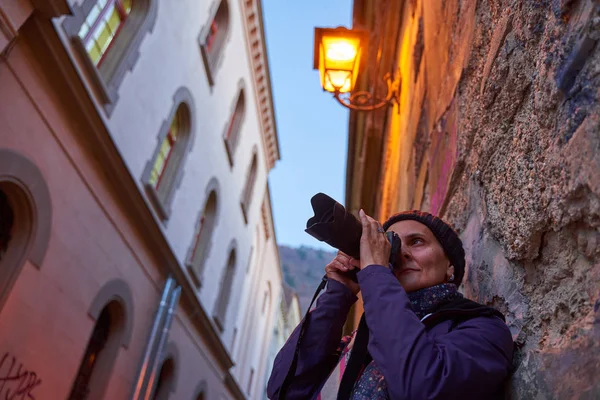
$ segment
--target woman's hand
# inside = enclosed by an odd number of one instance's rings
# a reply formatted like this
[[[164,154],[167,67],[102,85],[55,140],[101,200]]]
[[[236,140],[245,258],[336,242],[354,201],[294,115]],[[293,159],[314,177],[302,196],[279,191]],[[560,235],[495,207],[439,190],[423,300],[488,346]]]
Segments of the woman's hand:
[[[348,276],[347,272],[359,267],[359,262],[351,257],[340,251],[338,253],[334,259],[325,267],[326,274],[328,278],[338,281],[348,287],[354,295],[357,295],[360,290],[359,285]]]
[[[362,225],[362,234],[360,244],[360,268],[361,270],[367,266],[372,264],[388,266],[391,249],[391,245],[386,236],[385,232],[379,223],[368,215],[367,216],[362,209],[359,212]]]

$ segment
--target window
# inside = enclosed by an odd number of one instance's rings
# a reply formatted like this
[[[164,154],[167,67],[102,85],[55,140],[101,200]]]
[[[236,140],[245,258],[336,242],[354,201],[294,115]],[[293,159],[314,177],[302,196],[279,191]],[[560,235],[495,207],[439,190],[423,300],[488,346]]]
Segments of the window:
[[[158,191],[160,187],[165,186],[161,184],[167,166],[173,153],[179,133],[180,127],[180,120],[183,119],[181,110],[179,110],[172,121],[166,136],[161,145],[152,169],[150,179],[150,184]]]
[[[82,360],[68,399],[73,400],[87,399],[88,395],[92,398],[102,398],[114,366],[120,347],[127,348],[131,340],[133,325],[133,297],[130,289],[126,282],[120,279],[114,279],[104,285],[93,300],[87,314],[96,321],[84,352]]]
[[[214,86],[215,78],[215,74],[218,63],[222,55],[229,28],[229,8],[227,0],[221,0],[216,11],[208,24],[203,29],[199,37],[201,52],[209,84]]]
[[[234,155],[239,141],[241,128],[245,113],[245,96],[244,89],[241,88],[237,97],[234,108],[224,134],[224,140],[230,165],[233,166]]]
[[[81,60],[89,62],[88,75],[89,81],[94,85],[102,100],[107,106],[107,111],[112,110],[112,106],[118,98],[118,89],[127,71],[131,70],[139,57],[139,47],[146,34],[151,31],[156,20],[158,4],[158,0],[85,0],[71,6],[72,14],[63,21],[63,28],[73,42],[75,50],[83,56]]]
[[[226,318],[226,314],[230,299],[232,286],[235,273],[236,257],[235,242],[232,243],[226,267],[221,280],[219,293],[215,307],[214,315],[214,319],[218,327],[222,331],[224,331]]]
[[[247,393],[250,394],[252,387],[253,380],[254,376],[254,368],[251,368],[249,378],[248,380]]]
[[[263,301],[261,310],[261,314],[264,316],[266,311],[267,313],[270,311],[271,301],[271,284],[268,280],[267,283],[267,288],[265,289]]]
[[[196,396],[192,399],[197,400],[203,400],[208,399],[207,390],[207,385],[205,381],[201,381],[197,386],[195,390]]]
[[[256,150],[253,155],[251,164],[248,172],[245,186],[242,194],[241,205],[243,215],[245,223],[247,224],[249,219],[249,208],[251,203],[253,191],[255,183],[257,176],[257,166],[258,168]]]
[[[95,369],[102,361],[103,352],[108,342],[111,325],[111,318],[109,310],[105,307],[97,321],[96,325],[93,331],[87,347],[75,381],[69,399],[74,400],[83,399],[88,397],[92,389],[91,384]]]
[[[8,246],[11,239],[11,234],[13,229],[14,219],[14,212],[8,201],[8,197],[4,191],[0,189],[0,261],[8,249]]]
[[[168,399],[170,393],[174,382],[175,368],[175,364],[174,359],[170,357],[164,360],[158,373],[158,377],[152,398],[154,400],[164,400]]]
[[[81,27],[78,34],[90,57],[95,65],[99,65],[102,61],[104,56],[121,29],[131,10],[131,4],[132,0],[98,0],[93,6]]]
[[[270,208],[267,202],[269,198],[265,197],[261,209],[261,214],[264,232],[265,237],[265,241],[268,241],[270,237],[270,223],[269,212]],[[268,192],[267,195],[265,196],[268,196]]]
[[[115,362],[119,346],[121,343],[121,337],[124,333],[124,311],[121,305],[118,301],[110,301],[102,310],[97,320],[88,343],[68,400],[78,400],[88,398],[89,394],[94,394],[94,398],[101,398],[107,384]]]
[[[182,178],[184,162],[191,148],[193,133],[193,120],[192,115],[193,103],[191,95],[187,89],[181,87],[174,96],[175,107],[171,111],[168,121],[162,124],[157,140],[157,147],[151,159],[147,164],[142,177],[147,192],[155,208],[160,219],[167,220],[170,214],[170,205],[175,191]]]
[[[265,289],[263,300],[261,311],[262,315],[263,313],[263,316],[266,310],[267,303],[269,295],[269,292],[266,290]]]
[[[40,171],[30,160],[19,154],[7,149],[0,149],[0,310],[1,310],[15,283],[26,260],[36,267],[40,269],[48,246],[50,237],[52,217],[52,205],[49,190]]]
[[[189,253],[187,265],[192,275],[196,282],[197,286],[201,286],[205,263],[210,251],[213,233],[216,225],[218,202],[217,192],[218,188],[215,178],[209,184],[210,191],[203,209],[200,214],[196,227],[196,231],[194,235]]]

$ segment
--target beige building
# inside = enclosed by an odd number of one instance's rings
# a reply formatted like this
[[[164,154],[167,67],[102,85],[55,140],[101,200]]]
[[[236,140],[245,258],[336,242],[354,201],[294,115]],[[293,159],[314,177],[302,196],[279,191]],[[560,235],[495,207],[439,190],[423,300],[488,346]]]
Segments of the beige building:
[[[0,378],[0,396],[53,399],[240,399],[262,394],[268,351],[282,279],[274,230],[267,176],[279,156],[260,1],[223,0],[171,2],[151,0],[17,0],[0,2]]]
[[[274,363],[275,357],[302,319],[298,294],[284,281],[282,285],[282,289],[279,301],[279,305],[273,329],[273,335],[271,340],[267,362],[268,367],[264,382],[262,398],[267,400],[266,386]]]

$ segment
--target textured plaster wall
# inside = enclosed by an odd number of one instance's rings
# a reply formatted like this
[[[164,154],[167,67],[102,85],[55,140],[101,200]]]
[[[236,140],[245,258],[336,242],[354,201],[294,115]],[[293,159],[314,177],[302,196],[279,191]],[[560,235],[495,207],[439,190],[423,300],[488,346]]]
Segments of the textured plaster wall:
[[[403,130],[389,133],[388,144],[397,134],[399,145],[400,159],[398,168],[388,173],[398,177],[397,203],[386,207],[404,209],[413,207],[432,210],[453,223],[461,235],[468,253],[465,295],[484,303],[494,305],[504,312],[517,345],[515,368],[508,390],[514,398],[600,398],[600,182],[600,44],[600,2],[589,0],[516,1],[416,0],[405,2],[402,29],[410,50],[399,52],[404,92],[400,112],[390,126],[404,126]]]

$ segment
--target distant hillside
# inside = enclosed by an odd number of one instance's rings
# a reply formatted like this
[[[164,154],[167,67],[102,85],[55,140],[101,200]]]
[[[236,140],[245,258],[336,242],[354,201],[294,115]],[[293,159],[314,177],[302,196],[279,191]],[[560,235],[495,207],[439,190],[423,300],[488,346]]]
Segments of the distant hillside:
[[[334,257],[337,251],[326,251],[303,246],[296,248],[285,246],[279,246],[280,257],[285,281],[297,291],[300,301],[301,313],[304,314],[316,289],[325,273],[324,268]]]

